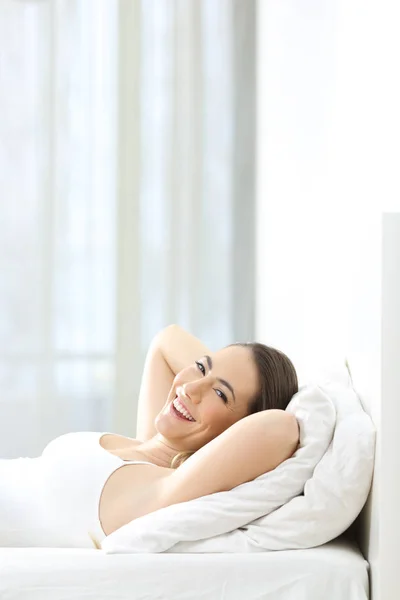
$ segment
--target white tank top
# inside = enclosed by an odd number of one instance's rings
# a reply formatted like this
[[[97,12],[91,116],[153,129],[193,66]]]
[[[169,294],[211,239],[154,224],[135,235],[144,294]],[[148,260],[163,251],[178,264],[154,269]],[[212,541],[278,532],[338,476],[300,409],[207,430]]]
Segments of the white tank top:
[[[104,449],[99,443],[101,436],[110,432],[75,432],[62,435],[49,442],[38,458],[0,459],[0,546],[85,547],[99,547],[102,540],[106,537],[99,519],[99,501],[104,485],[112,473],[124,464],[154,464],[144,461],[126,461]]]

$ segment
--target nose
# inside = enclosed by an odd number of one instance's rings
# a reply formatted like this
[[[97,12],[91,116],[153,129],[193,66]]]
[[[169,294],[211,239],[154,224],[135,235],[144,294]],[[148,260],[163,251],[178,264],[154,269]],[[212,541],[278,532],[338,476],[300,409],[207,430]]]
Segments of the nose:
[[[207,391],[212,384],[211,377],[203,377],[189,382],[187,382],[182,386],[184,394],[195,404],[200,402],[203,394]]]

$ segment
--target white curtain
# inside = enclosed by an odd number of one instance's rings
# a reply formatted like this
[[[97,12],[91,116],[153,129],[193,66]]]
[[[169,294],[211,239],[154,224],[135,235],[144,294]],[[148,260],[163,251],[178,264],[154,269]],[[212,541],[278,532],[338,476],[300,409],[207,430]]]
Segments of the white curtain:
[[[105,430],[135,436],[136,401],[144,358],[151,337],[168,323],[179,322],[214,348],[229,342],[253,337],[253,237],[254,91],[255,4],[248,0],[141,0],[1,0],[0,11],[0,457],[33,456],[40,453],[47,441],[69,430]]]

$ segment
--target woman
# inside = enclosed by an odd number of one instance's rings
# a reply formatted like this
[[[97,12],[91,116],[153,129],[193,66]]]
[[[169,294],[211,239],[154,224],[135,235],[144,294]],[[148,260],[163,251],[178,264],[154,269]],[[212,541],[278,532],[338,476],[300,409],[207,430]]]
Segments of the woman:
[[[99,547],[102,539],[125,524],[141,516],[167,506],[232,488],[274,468],[292,455],[298,444],[298,427],[296,419],[284,410],[292,397],[298,390],[296,372],[290,360],[280,351],[258,344],[235,344],[213,353],[198,340],[175,324],[160,332],[152,342],[146,360],[139,398],[137,440],[110,433],[78,432],[62,435],[49,443],[40,457],[0,460],[0,546],[40,546]]]

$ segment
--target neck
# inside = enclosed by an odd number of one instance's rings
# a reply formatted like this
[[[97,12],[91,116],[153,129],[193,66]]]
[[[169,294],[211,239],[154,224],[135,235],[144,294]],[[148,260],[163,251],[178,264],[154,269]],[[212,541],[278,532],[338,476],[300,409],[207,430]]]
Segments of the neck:
[[[166,467],[170,467],[172,459],[182,451],[174,447],[160,435],[158,434],[146,442],[141,443],[137,450],[142,455],[151,462],[159,466]]]

